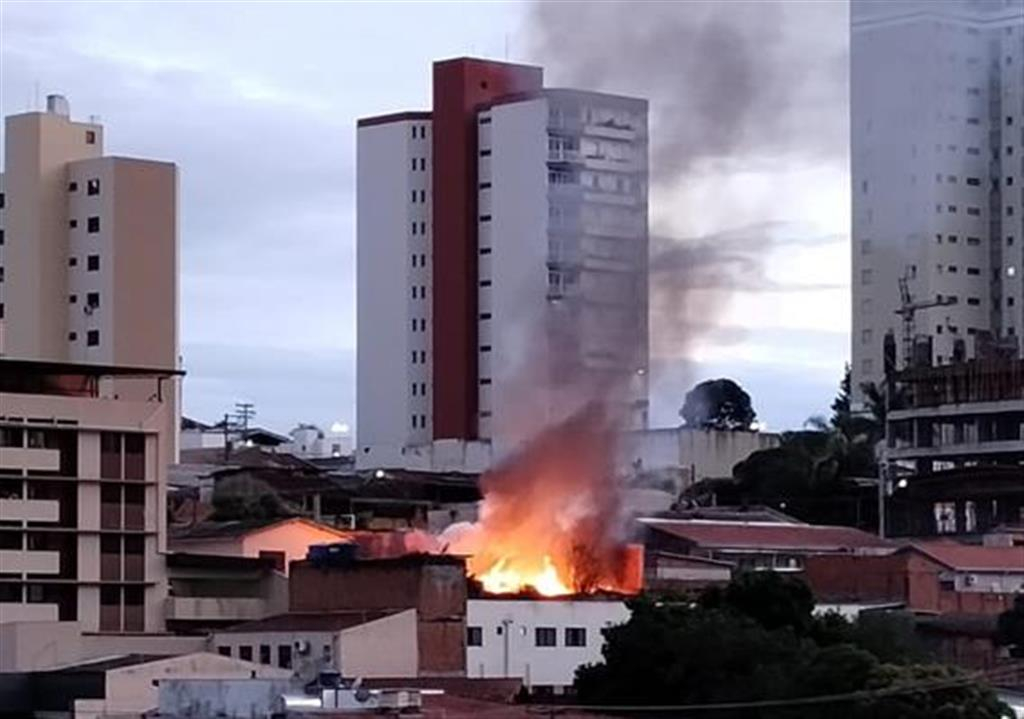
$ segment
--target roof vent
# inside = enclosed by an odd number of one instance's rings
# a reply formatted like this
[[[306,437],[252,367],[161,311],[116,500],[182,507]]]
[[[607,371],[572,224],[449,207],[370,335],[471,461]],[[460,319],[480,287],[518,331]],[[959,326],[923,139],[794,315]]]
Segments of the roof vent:
[[[46,100],[46,105],[47,113],[54,114],[67,118],[70,114],[69,104],[67,100],[63,95],[57,94],[48,94]]]

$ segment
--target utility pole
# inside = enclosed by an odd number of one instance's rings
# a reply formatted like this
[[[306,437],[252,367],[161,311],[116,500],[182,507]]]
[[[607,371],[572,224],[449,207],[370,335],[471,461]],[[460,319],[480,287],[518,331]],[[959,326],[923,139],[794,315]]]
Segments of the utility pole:
[[[241,427],[241,434],[243,441],[246,437],[249,426],[249,420],[256,416],[256,412],[254,404],[249,402],[236,402],[235,407],[235,415],[238,423]]]

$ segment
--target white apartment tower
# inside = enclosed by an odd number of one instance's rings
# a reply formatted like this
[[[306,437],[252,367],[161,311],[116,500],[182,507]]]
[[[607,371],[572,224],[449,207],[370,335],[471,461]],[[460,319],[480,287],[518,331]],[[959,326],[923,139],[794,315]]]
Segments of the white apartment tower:
[[[883,346],[887,332],[894,335],[897,369],[906,365],[912,352],[937,365],[972,358],[994,344],[1018,354],[1024,323],[1024,4],[1019,0],[972,0],[873,2],[853,0],[851,11],[852,313],[852,382],[858,397],[861,383],[881,380],[885,372]],[[905,324],[896,311],[908,303],[915,306],[912,323]]]
[[[399,466],[408,463],[409,449],[452,442],[493,446],[499,454],[547,422],[557,420],[597,387],[615,387],[628,407],[631,424],[644,427],[647,420],[647,104],[645,100],[582,91],[544,89],[541,68],[466,58],[434,63],[433,110],[364,118],[357,129],[357,266],[358,270],[357,461],[363,466]]]
[[[73,122],[63,96],[48,96],[46,111],[7,116],[5,126],[5,156],[0,223],[0,309],[0,353],[15,358],[174,369],[178,363],[178,320],[177,167],[171,163],[103,155],[103,127],[95,122]]]

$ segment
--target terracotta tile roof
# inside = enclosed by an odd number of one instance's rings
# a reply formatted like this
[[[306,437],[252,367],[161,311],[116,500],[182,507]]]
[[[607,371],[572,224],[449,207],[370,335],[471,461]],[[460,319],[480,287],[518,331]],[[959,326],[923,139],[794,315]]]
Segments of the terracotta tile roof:
[[[1024,573],[1024,546],[1010,547],[967,545],[941,541],[915,543],[912,547],[951,569],[966,571],[1012,572]]]
[[[862,549],[895,549],[899,546],[893,542],[854,528],[847,527],[773,522],[746,522],[703,520],[672,520],[652,518],[643,518],[638,521],[649,529],[666,533],[693,543],[698,547],[710,549],[787,549],[826,552],[831,551],[835,552]]]

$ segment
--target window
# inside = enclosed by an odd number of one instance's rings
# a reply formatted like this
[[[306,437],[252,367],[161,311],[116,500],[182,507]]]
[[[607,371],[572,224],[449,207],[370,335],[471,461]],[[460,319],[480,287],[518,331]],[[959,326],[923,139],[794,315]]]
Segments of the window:
[[[73,331],[68,333],[68,340],[73,342],[77,340],[77,333]]]
[[[872,250],[872,242],[869,238],[861,241],[861,254],[866,255],[871,254]]]
[[[99,255],[87,255],[87,265],[86,267],[87,271],[98,271],[100,264],[100,259]]]
[[[978,268],[968,267],[966,271],[968,275],[972,275],[975,276],[980,275],[980,269]]]
[[[480,287],[489,287],[493,284],[491,280],[481,280],[479,284],[480,284]]]
[[[971,216],[980,216],[981,212],[979,207],[967,207],[967,214]]]
[[[861,283],[864,285],[868,285],[872,284],[873,278],[873,271],[870,269],[865,269],[861,271]]]
[[[411,202],[416,204],[417,200],[417,191],[415,190],[411,190]]]
[[[979,306],[980,304],[980,299],[975,297],[969,297],[967,300],[967,304],[971,306]]]
[[[252,646],[248,645],[241,645],[238,649],[238,659],[246,661],[252,661],[253,657],[253,650]]]
[[[977,526],[976,505],[974,501],[966,500],[964,508],[964,528],[965,532],[976,532]]]
[[[86,143],[91,145],[96,144],[96,132],[92,130],[85,130],[85,139]]]
[[[282,550],[260,550],[258,553],[258,559],[270,561],[274,569],[282,573],[286,571],[286,564],[287,560],[286,553]]]
[[[981,243],[980,238],[974,237],[967,237],[967,244],[970,246],[979,246]]]
[[[535,646],[540,647],[553,647],[557,646],[557,633],[555,627],[535,627]]]
[[[950,273],[957,273],[958,271],[958,266],[954,265],[949,265],[946,270]]]
[[[99,346],[99,330],[87,330],[87,346]]]
[[[94,178],[87,181],[87,195],[92,196],[99,195],[100,191],[100,181],[98,178]]]
[[[873,371],[873,359],[864,359],[862,362],[862,372],[865,374],[871,374]]]
[[[266,665],[271,665],[271,646],[262,644],[259,647],[259,663]]]
[[[492,313],[486,312],[484,313],[480,313],[479,318],[481,320],[488,320],[492,319]]]
[[[493,383],[492,382],[491,378],[481,378],[479,382],[480,382],[480,385],[490,385]]]
[[[68,258],[70,259],[68,261],[69,267],[73,267],[77,266],[77,258],[73,256]]]
[[[483,182],[479,184],[479,189],[489,189],[493,186],[491,182]]]
[[[69,226],[72,230],[73,229],[77,228],[78,224],[77,219],[70,219],[69,222]]]
[[[980,186],[981,183],[979,178],[971,177],[966,178],[966,184],[970,186]]]
[[[493,219],[491,215],[481,215],[479,219],[480,219],[481,222],[489,222]]]
[[[292,667],[292,649],[290,644],[283,644],[278,646],[278,665],[280,668],[289,669]]]
[[[488,247],[481,247],[479,251],[480,255],[488,255],[492,253],[492,248]]]
[[[231,656],[231,647],[227,646],[218,646],[217,651],[219,655],[229,657]]]
[[[420,203],[424,203],[425,201],[425,194],[426,196],[425,190],[420,190],[419,193],[419,199]]]
[[[871,329],[862,330],[861,340],[863,344],[868,345],[872,343],[873,337],[873,333]]]
[[[100,305],[100,296],[98,292],[89,292],[87,294],[86,305],[93,308],[98,308]]]
[[[412,221],[411,226],[411,234],[416,236],[417,232],[417,223]]]
[[[948,242],[952,244],[957,244],[958,242],[958,237],[955,235],[949,235],[947,239]]]
[[[87,219],[87,232],[92,233],[98,233],[100,230],[100,218],[97,216],[92,216]]]
[[[935,502],[933,505],[933,514],[935,522],[936,532],[940,534],[945,534],[954,533],[957,531],[956,510],[955,502]]]
[[[71,192],[76,192],[78,189],[78,183],[73,181],[69,183],[68,187],[68,191]]]
[[[412,158],[411,160],[412,168],[411,166],[412,171],[416,171],[418,168],[417,158]]]
[[[491,155],[491,150],[489,149],[485,149],[480,151],[480,156],[483,157],[490,157]]]
[[[565,630],[565,646],[572,647],[582,647],[586,646],[586,628],[580,627],[567,627]]]
[[[426,232],[426,223],[424,222],[420,222],[420,234],[425,236]]]
[[[483,345],[479,348],[481,352],[489,352],[493,349],[491,345]]]

